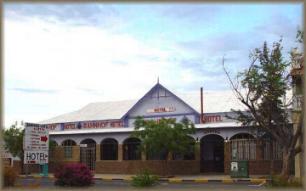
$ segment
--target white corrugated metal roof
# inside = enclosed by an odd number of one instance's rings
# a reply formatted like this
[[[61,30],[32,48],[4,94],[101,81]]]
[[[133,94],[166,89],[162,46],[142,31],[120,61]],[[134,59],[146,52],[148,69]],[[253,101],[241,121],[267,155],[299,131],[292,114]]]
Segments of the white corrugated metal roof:
[[[126,101],[121,101],[101,102],[91,103],[77,111],[65,114],[46,120],[39,122],[41,124],[61,123],[70,122],[82,121],[103,120],[121,119],[128,111],[138,100],[124,100]],[[239,110],[245,110],[245,108],[235,96],[232,91],[203,91],[203,97],[204,113],[212,113],[231,112],[231,109]],[[200,113],[200,92],[188,93],[183,94],[172,92],[180,98],[193,108]],[[292,92],[288,92],[289,94]]]
[[[39,122],[41,124],[61,123],[68,122],[82,121],[101,120],[119,119],[139,100],[124,100],[126,101],[121,101],[101,102],[91,103],[77,111],[65,114],[46,120]],[[230,112],[232,108],[233,109],[243,109],[242,105],[235,97],[231,91],[205,91],[203,96],[204,102],[204,113]],[[200,113],[200,93],[199,92],[195,93],[181,94],[175,94],[180,98]]]
[[[211,113],[230,112],[232,108],[233,109],[239,110],[244,110],[244,107],[240,102],[235,96],[232,91],[204,91],[203,94],[203,112],[206,113]],[[197,111],[200,113],[201,111],[200,96],[200,92],[195,92],[193,93],[179,94],[179,97],[192,107]]]
[[[134,127],[127,127],[125,128],[110,128],[92,129],[83,129],[75,130],[57,131],[50,131],[49,134],[52,135],[56,135],[75,134],[86,134],[105,133],[117,133],[132,132],[134,131]],[[208,128],[219,128],[236,127],[240,127],[241,125],[241,123],[233,122],[221,122],[219,123],[211,123],[199,124],[195,124],[195,128],[197,129]]]
[[[80,110],[65,114],[46,120],[39,122],[41,124],[62,123],[67,122],[83,121],[100,120],[104,120],[119,119],[135,104],[137,100],[124,100],[126,101],[121,101],[101,102],[91,103],[80,109]]]

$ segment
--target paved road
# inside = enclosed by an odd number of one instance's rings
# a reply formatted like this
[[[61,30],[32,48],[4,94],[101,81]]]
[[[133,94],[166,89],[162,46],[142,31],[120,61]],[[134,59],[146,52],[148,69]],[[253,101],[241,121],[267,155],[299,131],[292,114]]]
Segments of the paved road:
[[[265,186],[259,186],[255,184],[251,184],[248,182],[243,183],[243,182],[239,183],[229,184],[219,182],[199,183],[192,183],[188,182],[180,183],[173,183],[165,182],[161,181],[156,185],[150,188],[146,188],[145,190],[203,190],[247,190],[252,189],[260,190],[265,189]],[[65,188],[54,186],[54,180],[46,178],[34,179],[36,178],[21,178],[17,180],[17,187],[6,189],[7,190],[17,189],[28,190],[34,190],[32,189],[38,190],[42,189],[53,190],[84,190],[84,188]],[[122,181],[111,181],[95,180],[95,185],[85,189],[96,190],[120,190],[124,191],[135,190],[144,190],[140,188],[140,189],[130,186],[130,182]]]

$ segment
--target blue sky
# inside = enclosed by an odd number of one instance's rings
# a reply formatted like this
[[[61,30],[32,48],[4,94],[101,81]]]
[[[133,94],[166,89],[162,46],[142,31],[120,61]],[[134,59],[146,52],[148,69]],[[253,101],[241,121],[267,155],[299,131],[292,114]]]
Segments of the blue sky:
[[[116,4],[106,3],[74,4],[4,3],[4,38],[5,106],[4,110],[6,127],[16,120],[35,122],[78,109],[90,102],[129,99],[138,99],[155,84],[158,76],[161,83],[170,89],[180,92],[187,92],[198,91],[201,86],[206,90],[215,90],[220,91],[230,89],[222,68],[221,59],[225,55],[227,67],[233,75],[247,67],[250,62],[249,54],[254,48],[261,47],[265,40],[269,45],[283,37],[284,55],[286,59],[291,48],[298,46],[295,39],[297,29],[302,28],[303,8],[302,3],[280,4],[256,4],[168,3],[161,4],[137,3]]]

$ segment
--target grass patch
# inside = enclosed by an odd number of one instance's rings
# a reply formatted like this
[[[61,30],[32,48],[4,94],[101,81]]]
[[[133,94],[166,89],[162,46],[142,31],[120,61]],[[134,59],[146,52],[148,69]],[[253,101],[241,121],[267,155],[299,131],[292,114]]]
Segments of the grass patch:
[[[293,177],[288,180],[288,181],[284,179],[280,176],[272,176],[271,183],[267,186],[270,187],[274,188],[277,187],[302,187],[302,182],[300,178],[297,178]]]
[[[132,186],[137,187],[150,187],[157,183],[158,179],[158,176],[154,175],[153,175],[147,170],[142,170],[140,173],[135,176],[132,177]]]

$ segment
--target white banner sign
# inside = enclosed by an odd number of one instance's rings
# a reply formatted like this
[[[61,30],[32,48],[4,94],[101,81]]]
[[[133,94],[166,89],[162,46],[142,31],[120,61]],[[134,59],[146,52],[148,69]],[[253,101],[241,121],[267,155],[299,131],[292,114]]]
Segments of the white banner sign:
[[[37,124],[26,123],[25,130],[24,144],[23,146],[24,150],[31,150],[44,151],[48,151],[49,147],[49,136],[48,129],[44,127],[41,127]]]
[[[26,150],[24,153],[24,164],[44,164],[48,163],[48,151],[32,151]]]

